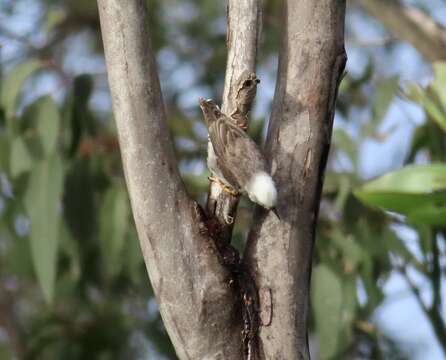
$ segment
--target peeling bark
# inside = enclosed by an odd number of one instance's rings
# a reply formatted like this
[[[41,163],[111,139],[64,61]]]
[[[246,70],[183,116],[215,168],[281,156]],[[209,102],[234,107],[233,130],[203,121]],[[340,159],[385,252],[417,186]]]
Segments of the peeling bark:
[[[272,175],[278,187],[279,200],[277,208],[280,215],[280,221],[275,215],[256,208],[254,224],[249,237],[244,261],[252,272],[261,295],[260,313],[268,320],[260,329],[261,359],[308,359],[307,324],[309,289],[314,238],[324,171],[330,143],[337,90],[345,66],[344,33],[345,1],[333,0],[301,1],[287,0],[284,15],[284,35],[279,60],[278,78],[266,145],[266,152],[270,159]]]

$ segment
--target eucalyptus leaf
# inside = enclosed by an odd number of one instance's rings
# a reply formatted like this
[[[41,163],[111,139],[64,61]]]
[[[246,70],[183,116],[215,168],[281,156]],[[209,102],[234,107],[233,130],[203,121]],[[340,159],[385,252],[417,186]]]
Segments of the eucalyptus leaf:
[[[375,273],[375,267],[373,261],[371,257],[366,257],[360,270],[361,277],[363,286],[367,296],[367,307],[370,309],[375,309],[381,302],[384,298],[384,294],[378,285]],[[386,269],[381,269],[381,273],[385,273]]]
[[[321,264],[314,268],[312,282],[312,292],[311,296],[320,350],[321,359],[329,359],[335,356],[339,348],[339,332],[341,328],[343,293],[342,284],[339,278],[328,266]]]
[[[446,62],[434,62],[433,65],[433,70],[435,75],[434,79],[430,85],[437,95],[440,101],[442,108],[443,112],[446,112]],[[446,118],[444,118],[445,123],[446,122]]]
[[[60,223],[61,219],[61,200],[63,185],[63,169],[61,160],[57,154],[53,154],[52,156],[36,164],[30,175],[29,183],[25,199],[25,206],[31,223],[30,234],[31,255],[38,280],[43,292],[44,297],[47,303],[51,303],[53,298],[56,273]]]
[[[10,152],[10,139],[7,135],[6,133],[1,133],[0,131],[0,172],[9,172]]]
[[[22,89],[24,83],[27,78],[41,66],[40,62],[35,59],[30,59],[14,67],[8,74],[3,81],[2,85],[1,102],[6,112],[6,116],[10,117],[14,114],[19,95]]]
[[[446,165],[442,164],[429,164],[427,165],[418,165],[408,166],[396,171],[387,174],[377,179],[370,181],[354,191],[354,194],[362,201],[367,204],[387,210],[399,212],[405,215],[409,215],[412,211],[416,211],[422,207],[433,206],[441,206],[446,205]]]
[[[109,276],[119,272],[122,265],[122,251],[128,230],[130,210],[126,191],[124,185],[115,185],[106,192],[101,210],[100,221],[100,236],[102,247],[102,252],[105,262],[105,268]]]
[[[361,263],[364,257],[364,251],[361,247],[355,240],[353,236],[346,236],[337,230],[332,233],[331,239],[334,245],[339,248],[343,256],[344,268],[346,272],[351,272],[356,269]]]
[[[418,102],[422,106],[423,106],[427,114],[429,119],[436,123],[442,130],[446,132],[446,113],[444,108],[442,108],[441,104],[436,92],[432,88],[424,89],[417,85],[412,85],[409,89],[409,97]]]
[[[356,274],[349,274],[342,277],[342,300],[341,320],[340,322],[341,326],[339,339],[341,351],[347,349],[352,340],[353,336],[353,323],[355,318],[357,306],[357,289]]]
[[[13,273],[21,279],[29,281],[34,275],[30,250],[29,243],[26,238],[20,237],[13,231],[9,229],[3,224],[0,223],[0,238],[7,243],[7,252],[4,258],[4,267],[6,272]],[[5,221],[12,221],[10,218]]]
[[[434,78],[428,86],[424,88],[415,83],[411,83],[405,88],[405,93],[408,98],[422,105],[428,115],[428,118],[433,121],[446,133],[446,63],[438,62],[433,64]]]
[[[43,96],[37,100],[30,106],[32,115],[33,115],[39,140],[46,156],[50,155],[55,149],[57,141],[60,124],[60,117],[59,112],[53,100],[50,96]]]
[[[352,162],[356,165],[357,159],[357,145],[353,139],[344,129],[340,128],[335,128],[333,131],[333,142],[335,146],[343,150],[349,157]]]
[[[386,114],[389,108],[398,89],[399,83],[399,76],[393,76],[379,82],[376,87],[375,94],[373,98],[372,107],[373,120],[375,123],[381,120]]]
[[[31,171],[33,161],[28,149],[24,141],[19,136],[13,140],[11,148],[10,161],[10,172],[12,179],[20,175],[25,172]]]
[[[446,227],[446,204],[442,205],[438,205],[434,203],[419,208],[412,211],[408,214],[408,220],[412,223]]]

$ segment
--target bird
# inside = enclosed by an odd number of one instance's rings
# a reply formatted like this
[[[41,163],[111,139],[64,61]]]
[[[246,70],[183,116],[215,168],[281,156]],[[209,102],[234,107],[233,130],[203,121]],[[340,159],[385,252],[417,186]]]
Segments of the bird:
[[[201,109],[208,129],[209,140],[207,165],[213,176],[223,183],[223,189],[233,194],[242,193],[247,195],[250,200],[266,209],[271,210],[279,217],[276,207],[278,195],[276,186],[273,179],[267,170],[267,162],[255,142],[230,118],[224,114],[212,99],[208,99],[200,98],[199,103]]]

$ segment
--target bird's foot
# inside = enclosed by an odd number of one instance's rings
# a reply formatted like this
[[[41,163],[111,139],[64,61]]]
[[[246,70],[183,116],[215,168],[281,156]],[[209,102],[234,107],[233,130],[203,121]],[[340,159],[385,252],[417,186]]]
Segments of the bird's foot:
[[[224,191],[235,197],[239,195],[239,192],[231,187],[225,184],[219,179],[218,178],[213,176],[210,176],[208,177],[209,181],[217,183],[222,189]]]
[[[234,217],[231,216],[227,214],[225,214],[224,217],[225,222],[230,225],[233,224],[234,220]]]

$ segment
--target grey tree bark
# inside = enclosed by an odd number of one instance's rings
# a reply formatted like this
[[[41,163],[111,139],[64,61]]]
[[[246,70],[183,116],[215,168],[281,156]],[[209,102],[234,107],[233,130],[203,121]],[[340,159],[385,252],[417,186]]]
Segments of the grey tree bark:
[[[229,0],[227,10],[228,23],[227,36],[227,42],[228,54],[226,70],[224,91],[222,99],[222,112],[229,115],[235,108],[235,98],[237,90],[238,80],[244,71],[255,73],[261,27],[262,13],[261,0]],[[222,228],[226,242],[230,240],[234,223],[233,221],[228,221],[228,216],[235,219],[239,197],[231,195],[223,191],[218,184],[211,182],[210,184],[207,208],[218,220]]]
[[[248,240],[244,266],[254,279],[253,288],[257,287],[260,299],[259,314],[262,324],[255,332],[259,349],[248,354],[243,346],[240,294],[227,285],[231,275],[220,258],[204,217],[193,200],[188,197],[179,175],[166,125],[164,108],[154,58],[149,39],[150,31],[144,0],[98,0],[102,32],[114,113],[117,125],[125,174],[138,234],[146,265],[165,325],[180,359],[308,359],[307,328],[308,297],[313,245],[324,169],[329,148],[336,96],[346,59],[343,43],[345,0],[286,0],[284,12],[284,28],[276,92],[266,148],[273,176],[278,186],[280,220],[259,209],[255,211],[254,224]],[[254,71],[260,30],[260,0],[230,0],[228,11],[228,61],[222,110],[229,113],[235,105],[231,103],[237,80],[243,70]],[[222,224],[219,212],[208,214]],[[218,206],[228,195],[218,196],[215,200]],[[235,213],[237,198],[231,201]]]
[[[236,315],[236,298],[229,284],[229,273],[220,263],[212,242],[200,231],[201,220],[195,204],[187,195],[179,174],[166,124],[164,107],[153,53],[149,40],[150,28],[147,21],[147,12],[144,0],[99,0],[98,2],[108,75],[126,180],[140,243],[151,282],[160,308],[160,312],[179,359],[241,359],[241,323],[233,320]]]
[[[264,359],[308,359],[307,328],[308,299],[313,247],[323,177],[330,143],[337,91],[345,66],[344,33],[345,2],[336,0],[306,1],[287,0],[283,23],[285,27],[279,61],[278,78],[265,150],[271,163],[271,170],[279,191],[278,210],[281,222],[273,214],[257,209],[254,224],[248,240],[245,258],[247,265],[253,272],[260,295],[260,309],[265,326],[260,327],[260,343]]]

